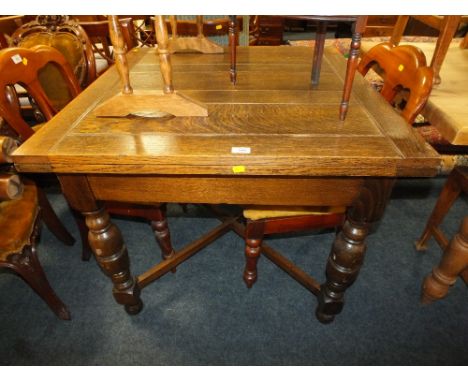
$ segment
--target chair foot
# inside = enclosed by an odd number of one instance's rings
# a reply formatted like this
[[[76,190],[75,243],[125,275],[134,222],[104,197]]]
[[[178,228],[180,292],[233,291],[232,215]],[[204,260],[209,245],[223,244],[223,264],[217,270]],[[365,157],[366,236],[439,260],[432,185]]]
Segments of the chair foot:
[[[71,320],[71,315],[67,308],[65,307],[61,307],[55,312],[58,317],[62,320]]]
[[[333,322],[335,317],[335,315],[328,315],[320,311],[319,308],[317,308],[315,314],[317,319],[323,324],[328,324]]]
[[[414,246],[415,244],[415,249],[419,252],[423,252],[427,250],[428,247],[427,246],[426,241],[421,238],[417,241],[415,241]]]
[[[245,270],[243,275],[243,279],[247,287],[248,288],[250,289],[257,280],[257,272],[251,272],[247,270]]]
[[[65,305],[56,294],[52,288],[46,276],[38,259],[35,246],[39,231],[37,224],[32,237],[32,245],[25,248],[21,254],[16,255],[10,259],[10,263],[14,266],[11,269],[18,273],[31,287],[42,300],[47,303],[47,304],[57,317],[63,320],[70,320],[71,316],[70,313]]]

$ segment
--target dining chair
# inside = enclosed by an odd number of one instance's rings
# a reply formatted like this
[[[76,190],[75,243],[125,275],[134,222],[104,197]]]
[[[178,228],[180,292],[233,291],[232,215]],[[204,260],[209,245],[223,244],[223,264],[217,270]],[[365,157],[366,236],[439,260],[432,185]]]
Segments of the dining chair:
[[[8,48],[0,51],[0,89],[10,88],[17,83],[21,84],[36,102],[47,120],[51,120],[57,111],[43,89],[38,77],[39,70],[48,64],[53,64],[61,75],[71,97],[76,97],[81,90],[77,80],[68,62],[62,54],[55,48],[46,46],[37,46],[30,49],[22,48]],[[109,212],[114,215],[129,216],[144,219],[150,222],[156,239],[162,250],[163,258],[170,258],[174,252],[172,247],[164,209],[159,205],[146,206],[142,205],[124,204],[108,202],[106,206]],[[7,97],[8,92],[2,91],[0,95],[0,116],[18,133],[20,141],[24,141],[33,135],[42,125],[32,127],[23,119],[19,107]],[[91,252],[89,246],[87,237],[88,231],[83,218],[74,213],[75,219],[79,228],[83,247],[82,260],[88,260]]]
[[[410,16],[406,15],[398,16],[390,41],[391,44],[398,45],[404,32],[410,17],[412,17],[421,22],[439,31],[439,34],[434,51],[430,66],[434,71],[434,85],[440,84],[441,80],[439,73],[451,42],[459,26],[462,16],[458,15],[445,16],[429,15],[416,15]]]
[[[113,49],[110,37],[108,19],[103,20],[93,21],[79,21],[79,24],[86,33],[92,45],[96,64],[96,68],[97,76],[101,74],[111,66],[115,62]],[[131,50],[138,45],[133,19],[128,17],[124,18],[119,18],[123,37],[125,44],[127,50]]]
[[[60,319],[69,320],[71,316],[67,308],[51,287],[37,256],[37,245],[40,234],[41,219],[51,214],[56,216],[47,200],[41,194],[41,190],[30,180],[22,180],[14,171],[10,154],[19,146],[12,138],[1,136],[0,142],[0,267],[14,272],[26,281],[31,287],[47,304],[50,308]],[[70,236],[67,240],[62,240],[69,246],[75,242]],[[60,233],[53,232],[60,239]]]
[[[249,206],[242,211],[246,222],[245,235],[245,252],[246,260],[243,278],[249,289],[258,278],[257,263],[261,253],[314,293],[319,285],[289,260],[263,243],[264,236],[268,234],[285,233],[303,231],[314,229],[335,228],[339,229],[344,220],[347,206],[341,206],[293,208],[286,206]],[[382,43],[368,51],[360,61],[357,70],[364,76],[373,65],[377,65],[384,71],[384,84],[381,95],[389,102],[393,102],[398,93],[404,89],[409,89],[409,96],[406,101],[400,115],[410,124],[426,102],[431,90],[433,75],[432,69],[427,67],[424,55],[419,49],[411,46],[394,47],[387,43]]]
[[[412,124],[426,102],[432,89],[433,79],[433,69],[427,66],[424,53],[416,47],[409,45],[395,46],[388,42],[384,42],[373,47],[362,58],[358,66],[358,70],[364,77],[374,65],[377,65],[379,73],[383,72],[384,80],[383,86],[380,94],[389,102],[395,106],[395,97],[399,94],[401,90],[408,90],[409,94],[405,102],[405,106],[401,112],[402,117],[410,124]]]
[[[40,15],[34,20],[24,24],[15,31],[12,35],[12,47],[17,47],[30,48],[39,45],[45,45],[54,47],[62,53],[70,64],[82,90],[96,79],[96,66],[92,44],[84,30],[76,20],[67,16],[44,16]],[[48,68],[41,75],[44,89],[49,98],[58,96],[57,90],[54,86],[61,81],[54,68]],[[64,98],[63,104],[67,104],[69,99]],[[52,86],[49,92],[48,86]],[[55,80],[58,76],[59,80]]]

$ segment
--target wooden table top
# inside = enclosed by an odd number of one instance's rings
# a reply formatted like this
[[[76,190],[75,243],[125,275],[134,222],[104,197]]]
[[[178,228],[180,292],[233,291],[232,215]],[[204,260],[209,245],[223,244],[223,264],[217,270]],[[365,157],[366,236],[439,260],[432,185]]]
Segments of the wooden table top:
[[[176,54],[172,56],[174,86],[177,91],[208,106],[209,117],[178,117],[168,120],[133,118],[101,118],[93,114],[95,107],[120,92],[119,76],[113,66],[15,152],[14,159],[18,170],[28,172],[143,174],[185,174],[299,176],[434,176],[439,162],[438,156],[374,90],[357,73],[346,121],[341,122],[338,118],[346,61],[335,49],[326,49],[319,88],[311,90],[310,77],[313,51],[309,47],[238,47],[238,82],[234,87],[229,81],[229,55]],[[162,89],[158,58],[154,49],[138,49],[128,54],[131,71],[130,80],[135,91]],[[249,148],[250,153],[232,153],[232,147]]]

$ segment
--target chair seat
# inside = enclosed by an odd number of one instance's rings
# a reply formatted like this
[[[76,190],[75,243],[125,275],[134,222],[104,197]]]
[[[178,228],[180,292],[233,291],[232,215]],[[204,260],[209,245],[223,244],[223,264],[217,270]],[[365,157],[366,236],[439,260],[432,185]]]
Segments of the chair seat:
[[[4,201],[0,202],[0,261],[6,260],[9,255],[22,252],[24,246],[29,245],[36,218],[39,211],[37,191],[35,184],[29,180],[24,180],[24,192],[20,199]]]
[[[243,210],[243,214],[246,219],[257,220],[270,218],[299,216],[308,215],[325,215],[335,213],[344,213],[347,207],[339,206],[319,206],[304,207],[282,206],[249,206]]]

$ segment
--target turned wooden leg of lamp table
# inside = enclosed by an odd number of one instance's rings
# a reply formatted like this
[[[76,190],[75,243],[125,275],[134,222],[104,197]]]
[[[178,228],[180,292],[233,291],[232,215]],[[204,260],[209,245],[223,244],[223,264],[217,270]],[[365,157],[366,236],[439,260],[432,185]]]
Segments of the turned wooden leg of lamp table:
[[[358,64],[358,60],[360,51],[361,43],[361,38],[366,26],[367,20],[367,16],[359,16],[353,24],[352,41],[350,47],[349,55],[348,59],[343,92],[342,101],[340,107],[339,117],[342,121],[345,119],[347,112],[353,83],[355,74]]]
[[[461,276],[466,283],[468,279],[468,216],[464,216],[459,232],[454,236],[445,250],[439,265],[432,270],[432,273],[427,276],[423,283],[421,301],[427,303],[444,298],[448,292],[450,287],[455,283],[458,276]]]

